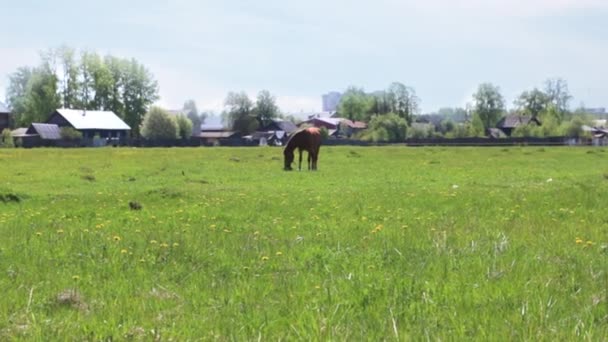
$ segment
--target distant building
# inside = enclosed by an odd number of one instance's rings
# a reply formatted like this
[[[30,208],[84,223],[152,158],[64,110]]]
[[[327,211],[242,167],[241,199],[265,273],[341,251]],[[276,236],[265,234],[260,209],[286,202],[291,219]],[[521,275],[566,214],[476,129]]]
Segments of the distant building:
[[[342,95],[342,94],[338,92],[333,91],[326,94],[322,95],[322,110],[325,112],[332,112],[336,111],[340,102]]]

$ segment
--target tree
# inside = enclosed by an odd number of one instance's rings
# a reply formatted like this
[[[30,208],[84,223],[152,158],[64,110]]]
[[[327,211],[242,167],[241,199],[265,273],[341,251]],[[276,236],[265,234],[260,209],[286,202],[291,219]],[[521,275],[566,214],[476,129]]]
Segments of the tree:
[[[500,92],[500,88],[489,83],[484,83],[479,86],[477,92],[473,95],[474,105],[474,113],[481,121],[484,130],[488,130],[490,128],[495,126],[498,120],[499,120],[505,109],[504,99]]]
[[[517,107],[525,114],[533,117],[537,117],[540,113],[546,110],[549,104],[550,100],[549,96],[536,88],[531,91],[524,91],[514,102]]]
[[[33,70],[28,67],[20,67],[13,73],[9,75],[9,84],[6,91],[6,103],[8,107],[12,109],[12,114],[16,125],[24,125],[22,120],[26,111],[26,97],[28,90],[28,85],[32,76]]]
[[[65,140],[74,141],[82,139],[83,135],[80,131],[77,130],[72,127],[62,127],[60,130],[60,134],[61,138]]]
[[[407,121],[403,118],[394,113],[390,113],[383,115],[374,115],[370,121],[368,126],[368,130],[364,133],[363,138],[365,140],[369,140],[377,142],[397,142],[405,140],[407,135],[408,127]]]
[[[90,53],[87,58],[81,62],[89,64],[87,68],[91,75],[92,100],[89,104],[89,108],[100,110],[111,110],[113,102],[113,90],[115,81],[111,71],[100,56],[94,53]]]
[[[67,108],[95,110],[111,110],[131,126],[133,135],[138,136],[142,119],[148,108],[158,97],[158,85],[148,70],[136,61],[107,56],[103,59],[95,53],[85,51],[80,54],[80,61],[75,57],[76,53],[72,48],[62,47],[54,50],[50,49],[41,53],[41,64],[35,68],[22,67],[10,76],[9,86],[7,90],[7,104],[12,107],[17,124],[26,126],[35,121],[45,121],[48,114],[62,105]]]
[[[47,69],[43,67],[34,69],[29,80],[25,96],[25,111],[20,119],[23,126],[28,126],[33,122],[46,122],[48,116],[60,106],[61,102],[60,97],[57,91],[57,76]]]
[[[255,131],[258,127],[258,123],[253,112],[253,103],[249,98],[245,92],[236,93],[234,92],[229,92],[224,104],[226,108],[223,114],[223,121],[233,130],[244,134],[248,134]]]
[[[192,125],[192,136],[199,136],[201,131],[201,127],[202,121],[197,108],[195,101],[191,99],[185,102],[183,106],[183,112],[186,113],[187,118],[189,119]]]
[[[350,85],[342,96],[338,108],[340,116],[351,120],[366,121],[371,115],[371,111],[374,106],[373,98],[367,95],[362,88],[358,88]]]
[[[62,70],[61,89],[61,94],[63,106],[65,108],[76,108],[80,107],[78,100],[79,86],[78,82],[79,68],[78,64],[75,58],[75,50],[66,46],[62,46],[55,51],[56,55],[58,58]]]
[[[177,116],[176,117],[176,121],[178,128],[178,137],[182,139],[187,139],[191,137],[193,133],[193,124],[191,120],[187,117],[183,115],[179,115]],[[199,132],[200,130],[200,124],[199,126]]]
[[[12,148],[15,147],[15,146],[12,134],[10,130],[9,129],[5,129],[1,132],[0,139],[0,147],[8,148]]]
[[[127,63],[123,78],[124,81],[122,98],[124,105],[124,120],[132,129],[131,134],[135,136],[140,136],[139,128],[142,122],[143,118],[151,104],[158,99],[158,84],[153,78],[151,74],[144,66],[139,64],[136,60],[132,59]]]
[[[175,119],[168,113],[160,107],[152,106],[145,116],[141,126],[141,135],[145,138],[151,140],[160,140],[177,139],[178,135],[178,125]]]
[[[569,107],[569,103],[572,98],[570,94],[568,89],[568,85],[566,81],[560,78],[554,79],[548,79],[545,83],[545,93],[547,94],[549,102],[554,105],[558,112],[560,112],[562,117],[568,111]]]
[[[264,127],[270,124],[272,120],[276,118],[280,115],[278,106],[276,104],[276,100],[274,96],[272,96],[268,90],[263,90],[258,93],[255,107],[254,112],[260,126]]]
[[[419,111],[419,98],[415,94],[414,89],[398,82],[393,82],[389,87],[388,92],[387,90],[389,104],[392,112],[405,119],[408,123],[408,125],[411,124],[413,116]]]

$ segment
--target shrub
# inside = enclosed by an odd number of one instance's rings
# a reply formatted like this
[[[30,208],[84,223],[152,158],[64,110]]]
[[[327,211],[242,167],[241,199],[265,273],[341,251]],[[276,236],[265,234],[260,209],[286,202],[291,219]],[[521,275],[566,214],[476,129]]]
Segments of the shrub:
[[[82,133],[72,127],[62,127],[60,130],[60,135],[62,139],[70,141],[74,141],[82,139]]]
[[[141,128],[141,133],[144,138],[152,140],[156,140],[177,139],[178,135],[178,125],[175,119],[163,109],[159,107],[151,107],[149,111],[145,116]]]
[[[370,140],[376,142],[395,142],[404,141],[407,135],[408,127],[406,120],[393,113],[381,115],[376,115],[371,119],[368,130],[363,134],[363,140]]]
[[[8,129],[4,129],[1,134],[0,143],[0,147],[8,148],[12,148],[15,147],[14,141],[10,130]]]
[[[176,121],[178,128],[178,137],[182,139],[187,139],[192,136],[192,130],[193,124],[191,120],[187,117],[183,115],[179,115],[176,117]]]

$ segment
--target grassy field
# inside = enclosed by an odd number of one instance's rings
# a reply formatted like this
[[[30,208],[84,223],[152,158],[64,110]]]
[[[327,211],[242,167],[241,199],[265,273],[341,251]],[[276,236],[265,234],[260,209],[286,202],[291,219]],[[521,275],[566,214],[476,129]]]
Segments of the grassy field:
[[[259,148],[0,150],[0,340],[348,340],[606,340],[608,335],[608,153],[604,149],[528,147],[491,148],[321,147],[318,172],[282,172],[282,149]]]

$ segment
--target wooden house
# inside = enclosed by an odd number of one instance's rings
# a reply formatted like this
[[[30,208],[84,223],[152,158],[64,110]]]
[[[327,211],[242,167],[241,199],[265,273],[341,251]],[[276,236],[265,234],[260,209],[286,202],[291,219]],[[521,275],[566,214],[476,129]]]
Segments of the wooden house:
[[[58,109],[50,115],[46,123],[50,124],[54,124],[60,127],[71,127],[82,133],[84,139],[89,139],[94,138],[97,134],[100,138],[109,139],[119,139],[127,137],[131,129],[127,124],[114,113],[110,111],[94,111],[84,110],[62,109]]]

